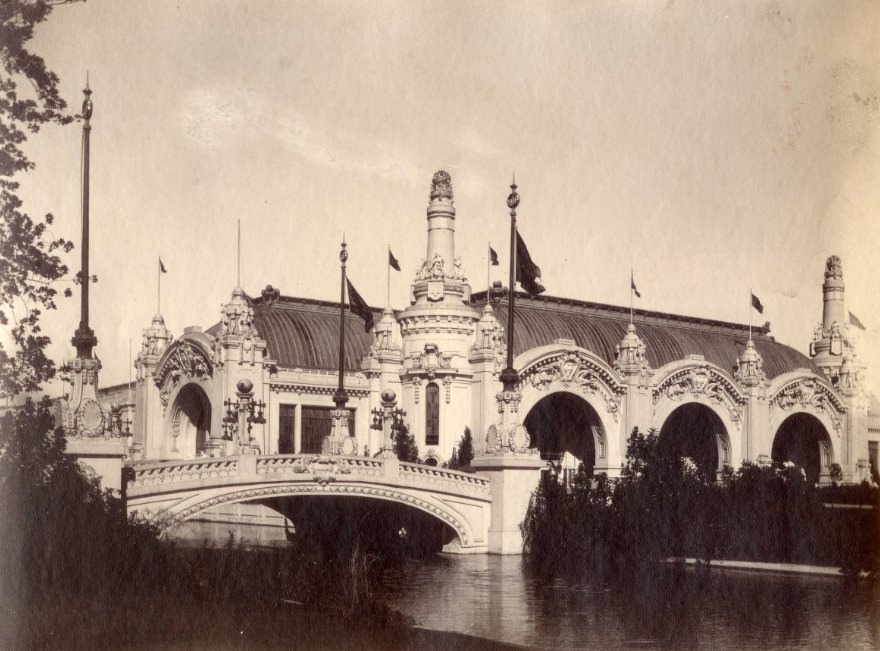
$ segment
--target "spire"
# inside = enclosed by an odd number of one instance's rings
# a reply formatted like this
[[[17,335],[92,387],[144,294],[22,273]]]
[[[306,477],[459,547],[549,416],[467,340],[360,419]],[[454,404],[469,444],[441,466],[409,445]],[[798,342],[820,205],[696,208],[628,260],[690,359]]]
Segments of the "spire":
[[[464,287],[467,281],[459,258],[455,256],[454,234],[455,228],[455,211],[451,178],[447,172],[440,170],[433,175],[427,211],[428,233],[426,257],[416,275],[414,290],[417,300],[429,293],[427,300],[432,302],[443,301],[447,292],[462,296],[464,301],[468,300],[470,290]]]
[[[766,383],[766,377],[763,367],[763,358],[758,352],[752,339],[749,339],[742,354],[738,357],[734,374],[735,379],[744,387],[763,387]]]

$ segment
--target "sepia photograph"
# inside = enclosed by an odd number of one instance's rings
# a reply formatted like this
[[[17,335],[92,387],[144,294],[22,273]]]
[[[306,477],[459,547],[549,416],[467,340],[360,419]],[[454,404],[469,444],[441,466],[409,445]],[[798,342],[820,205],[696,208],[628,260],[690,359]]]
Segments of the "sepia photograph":
[[[880,625],[880,3],[873,0],[417,0],[124,0],[0,0],[0,648],[68,650],[348,649],[369,650],[879,649]]]

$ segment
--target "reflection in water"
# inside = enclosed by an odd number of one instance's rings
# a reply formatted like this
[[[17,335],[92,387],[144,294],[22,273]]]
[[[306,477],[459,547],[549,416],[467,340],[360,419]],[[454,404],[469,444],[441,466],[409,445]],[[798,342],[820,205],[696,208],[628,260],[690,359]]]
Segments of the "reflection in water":
[[[798,577],[717,570],[703,572],[653,565],[614,586],[569,586],[559,581],[546,585],[527,574],[521,556],[439,555],[422,562],[410,561],[398,569],[385,571],[379,594],[390,606],[412,617],[418,625],[433,629],[452,631],[539,649],[730,649],[880,649],[880,585],[822,577]],[[285,545],[283,528],[188,522],[184,537],[193,545],[209,541],[222,545],[235,528],[237,541],[258,546]]]
[[[705,573],[668,567],[651,567],[616,586],[567,586],[559,582],[544,586],[526,574],[520,557],[478,556],[441,556],[428,563],[412,563],[385,575],[382,590],[390,605],[413,617],[420,626],[464,633],[535,648],[556,649],[681,648],[768,648],[809,649],[824,648],[873,649],[880,647],[880,594],[874,585],[826,578],[777,576],[715,570]]]

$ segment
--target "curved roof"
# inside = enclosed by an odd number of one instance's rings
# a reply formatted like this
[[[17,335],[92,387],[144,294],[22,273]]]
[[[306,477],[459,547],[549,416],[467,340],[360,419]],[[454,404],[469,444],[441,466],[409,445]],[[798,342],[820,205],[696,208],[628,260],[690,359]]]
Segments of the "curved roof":
[[[559,339],[569,339],[612,364],[615,358],[615,348],[626,333],[630,313],[629,308],[553,297],[535,297],[517,291],[514,354],[552,343]],[[258,333],[267,341],[268,353],[281,367],[334,370],[338,367],[339,303],[281,296],[274,300],[248,297]],[[750,335],[746,325],[635,309],[634,320],[638,334],[646,344],[648,359],[653,369],[695,355],[702,355],[705,360],[731,372]],[[752,335],[757,349],[764,359],[764,369],[768,379],[798,369],[807,369],[819,375],[820,371],[807,356],[788,346],[776,342],[765,327],[752,327]],[[365,332],[362,319],[346,311],[345,368],[350,371],[358,370],[372,343],[372,334]],[[492,305],[496,319],[506,327],[507,315],[507,295]],[[486,304],[486,292],[480,292],[472,296],[472,306],[481,307]],[[373,308],[375,321],[381,319],[381,309]],[[213,336],[219,325],[207,331]]]
[[[340,307],[338,303],[285,297],[272,301],[267,301],[261,298],[251,299],[257,332],[267,341],[268,355],[284,368],[319,369],[334,370],[338,368]],[[345,370],[358,370],[363,356],[369,351],[373,338],[372,334],[364,332],[364,320],[346,310],[345,329]],[[374,321],[381,319],[381,310],[374,310]]]
[[[534,297],[517,291],[515,307],[514,340],[514,355],[539,346],[550,344],[561,338],[573,340],[577,345],[590,351],[612,364],[615,358],[615,349],[625,334],[630,318],[629,308],[550,297]],[[748,326],[725,322],[640,310],[634,310],[634,323],[638,334],[647,346],[646,354],[651,365],[655,369],[691,355],[702,355],[705,360],[731,372],[748,339]],[[763,358],[765,372],[769,378],[798,369],[807,369],[821,375],[820,371],[807,356],[774,340],[764,326],[752,328],[752,335],[756,348]],[[506,326],[508,301],[506,296],[492,305],[496,319]],[[474,305],[484,306],[486,302],[485,291],[473,296]]]

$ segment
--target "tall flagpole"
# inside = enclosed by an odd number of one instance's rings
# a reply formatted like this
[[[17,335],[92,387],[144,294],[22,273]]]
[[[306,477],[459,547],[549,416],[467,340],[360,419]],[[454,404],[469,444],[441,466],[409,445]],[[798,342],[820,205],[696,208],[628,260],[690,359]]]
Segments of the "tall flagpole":
[[[510,231],[510,250],[509,285],[507,339],[507,367],[501,371],[500,377],[505,391],[513,391],[518,379],[518,375],[513,366],[514,328],[515,291],[516,239],[517,232],[516,219],[516,210],[520,201],[520,197],[516,191],[515,175],[510,187],[511,191],[507,199],[507,204],[510,209],[511,224]]]
[[[388,244],[387,251],[388,254],[386,262],[387,284],[387,295],[386,306],[390,307],[390,275],[391,263],[390,265],[391,257],[390,244]]]
[[[633,269],[631,266],[631,277],[630,300],[630,324],[634,323],[633,322],[633,313],[634,291],[633,286],[634,284]]]
[[[157,314],[161,314],[161,257],[159,257],[157,267]]]
[[[240,277],[241,255],[241,241],[240,218],[237,221],[237,282],[235,286],[240,287]]]
[[[82,136],[82,221],[81,264],[81,319],[78,327],[71,342],[77,351],[77,359],[91,359],[93,349],[97,343],[94,332],[89,326],[89,288],[90,283],[89,268],[89,189],[90,133],[91,129],[90,120],[93,110],[93,105],[90,97],[92,93],[89,87],[87,76],[86,87],[83,91],[85,97],[82,107],[82,116],[84,120]]]
[[[489,302],[489,297],[491,285],[491,242],[487,242],[487,247],[487,303]]]
[[[753,340],[752,339],[752,298],[753,292],[751,288],[750,289],[749,306],[748,310],[749,314],[749,341]]]
[[[337,409],[342,409],[347,402],[348,398],[343,385],[344,363],[345,363],[344,350],[345,303],[346,271],[346,263],[348,255],[346,248],[346,244],[343,237],[339,257],[341,264],[340,308],[339,351],[338,387],[333,399]]]

